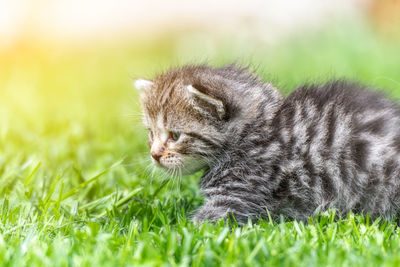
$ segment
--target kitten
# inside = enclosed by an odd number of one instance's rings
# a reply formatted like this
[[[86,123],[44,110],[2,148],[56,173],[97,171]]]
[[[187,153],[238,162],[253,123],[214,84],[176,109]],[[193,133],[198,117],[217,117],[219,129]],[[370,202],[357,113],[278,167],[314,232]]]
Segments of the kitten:
[[[205,196],[205,203],[194,216],[195,221],[214,221],[232,214],[239,223],[245,223],[248,219],[265,218],[268,210],[274,219],[282,215],[289,218],[303,220],[319,211],[334,208],[342,215],[350,211],[358,213],[369,213],[373,217],[382,216],[388,218],[398,213],[400,202],[400,108],[392,101],[358,84],[345,81],[332,81],[325,84],[301,86],[285,98],[269,83],[265,83],[246,69],[233,65],[219,68],[197,65],[173,69],[151,80],[137,80],[134,85],[141,90],[141,101],[144,113],[144,122],[149,130],[149,142],[154,163],[171,172],[193,173],[202,169],[206,170],[200,182],[201,189]]]

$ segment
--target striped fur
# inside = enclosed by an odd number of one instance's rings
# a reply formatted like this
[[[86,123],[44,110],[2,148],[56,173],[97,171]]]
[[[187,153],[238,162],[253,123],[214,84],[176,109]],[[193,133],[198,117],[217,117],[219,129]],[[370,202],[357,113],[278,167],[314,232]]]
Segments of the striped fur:
[[[265,83],[245,69],[234,66],[216,68],[200,65],[173,69],[155,78],[151,88],[143,92],[141,98],[146,126],[151,130],[154,139],[160,139],[161,132],[181,132],[178,140],[172,141],[168,137],[165,142],[157,141],[163,154],[158,164],[172,172],[178,169],[184,173],[205,169],[200,185],[205,197],[205,203],[194,216],[194,221],[217,220],[233,214],[238,222],[245,222],[249,219],[265,218],[268,210],[273,217],[277,219],[280,215],[301,220],[313,215],[319,211],[335,207],[341,215],[348,212],[369,213],[373,217],[382,216],[388,218],[397,214],[400,204],[400,106],[378,93],[356,83],[344,81],[332,81],[325,84],[301,86],[285,98],[269,83]],[[188,85],[213,99],[205,101],[187,91]],[[213,103],[223,103],[217,108]]]

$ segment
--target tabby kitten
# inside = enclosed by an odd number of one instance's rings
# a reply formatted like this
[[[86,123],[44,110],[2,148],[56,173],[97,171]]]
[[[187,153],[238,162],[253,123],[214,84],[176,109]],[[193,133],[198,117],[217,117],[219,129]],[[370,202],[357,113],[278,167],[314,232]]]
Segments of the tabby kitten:
[[[149,141],[153,162],[172,173],[179,171],[188,175],[204,168],[205,172],[200,183],[201,189],[205,196],[205,203],[194,216],[195,221],[214,221],[232,214],[240,224],[250,219],[265,218],[268,211],[275,218],[281,216],[303,220],[319,211],[335,207],[341,215],[351,211],[358,213],[369,213],[373,217],[382,216],[387,218],[397,214],[400,204],[400,108],[392,101],[358,84],[345,81],[333,81],[320,85],[308,85],[299,87],[285,98],[269,83],[265,83],[245,69],[233,65],[219,68],[197,65],[173,69],[151,80],[137,80],[134,85],[141,90],[141,101],[144,113],[144,122],[149,130]]]

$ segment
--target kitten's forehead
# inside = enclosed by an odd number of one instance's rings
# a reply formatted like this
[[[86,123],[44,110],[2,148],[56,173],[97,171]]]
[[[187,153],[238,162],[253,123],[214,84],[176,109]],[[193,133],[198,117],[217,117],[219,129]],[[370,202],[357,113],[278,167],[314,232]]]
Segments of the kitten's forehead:
[[[160,112],[158,115],[155,124],[156,122],[156,127],[160,129],[166,128],[165,127],[164,117]]]
[[[169,103],[164,103],[164,105],[150,101],[151,102],[144,103],[144,110],[145,124],[150,128],[165,129],[165,128],[169,129],[173,126],[177,126],[182,119],[182,115],[184,115],[184,111],[182,111],[176,103],[172,103],[175,101],[169,101]]]
[[[187,66],[180,69],[175,69],[157,76],[153,81],[153,86],[148,90],[142,92],[141,99],[142,105],[149,121],[151,120],[152,127],[160,128],[160,122],[163,122],[165,128],[183,128],[187,125],[193,125],[203,124],[200,120],[204,120],[204,116],[194,104],[192,97],[188,91],[186,86],[198,83],[201,77],[200,73],[206,71],[199,67],[194,67]]]
[[[158,110],[153,110],[153,113],[145,112],[146,127],[151,129],[159,135],[164,135],[170,131],[175,131],[184,132],[191,131],[195,129],[200,129],[205,125],[196,119],[195,113],[188,110],[182,109],[178,109],[171,107],[165,108],[165,107]]]
[[[142,105],[144,109],[145,113],[149,119],[153,121],[155,125],[159,126],[162,122],[164,125],[170,122],[178,120],[182,120],[182,118],[190,116],[192,107],[182,88],[183,85],[180,83],[162,84],[155,82],[155,86],[150,91],[144,92],[141,98]]]
[[[158,110],[168,108],[169,105],[176,105],[176,102],[180,102],[180,104],[185,104],[182,101],[184,95],[182,91],[183,85],[182,81],[178,79],[170,80],[166,81],[159,78],[154,81],[154,84],[151,89],[144,92],[141,97],[141,100],[144,105],[148,107],[149,111],[156,109]]]
[[[152,130],[152,131],[163,139],[166,139],[168,135],[168,127],[166,124],[166,122],[163,114],[161,113],[160,113],[155,117],[150,117],[146,114],[145,113],[144,119],[144,123],[146,127]]]
[[[159,135],[161,139],[161,140],[165,142],[168,138],[168,131],[166,128],[165,122],[163,114],[159,113],[156,120],[154,123],[155,123],[154,127],[155,126]]]

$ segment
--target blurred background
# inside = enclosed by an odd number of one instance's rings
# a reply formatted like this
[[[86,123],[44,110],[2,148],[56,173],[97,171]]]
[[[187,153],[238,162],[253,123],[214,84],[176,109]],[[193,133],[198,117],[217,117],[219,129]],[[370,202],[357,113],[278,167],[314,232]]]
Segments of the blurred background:
[[[49,42],[61,44],[72,43],[89,43],[94,41],[111,42],[124,42],[152,38],[166,32],[186,31],[228,35],[251,38],[270,43],[278,40],[300,30],[316,29],[336,19],[365,17],[386,30],[396,27],[395,20],[399,20],[399,2],[395,0],[328,0],[322,1],[312,0],[284,1],[263,0],[237,1],[222,0],[186,1],[178,0],[160,1],[156,0],[140,1],[118,0],[113,1],[109,0],[78,0],[13,0],[15,1],[1,1],[0,26],[1,45],[10,47],[23,40]]]
[[[147,157],[146,134],[140,122],[140,109],[131,80],[138,77],[150,78],[157,72],[186,63],[206,63],[220,65],[235,62],[250,66],[266,80],[270,80],[287,95],[297,84],[341,77],[351,78],[383,89],[392,97],[400,97],[400,0],[247,0],[160,1],[96,0],[0,0],[0,172],[18,176],[38,162],[47,167],[42,170],[42,177],[53,177],[58,170],[68,169],[72,166],[84,172],[95,172],[123,158],[125,169],[130,175],[115,175],[104,190],[114,190],[116,185],[129,188],[142,181],[132,178],[133,174],[143,172],[136,163],[138,158]],[[71,179],[71,183],[79,183],[79,174],[77,179]]]

